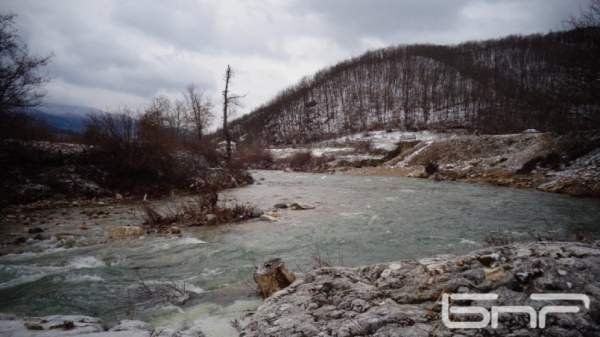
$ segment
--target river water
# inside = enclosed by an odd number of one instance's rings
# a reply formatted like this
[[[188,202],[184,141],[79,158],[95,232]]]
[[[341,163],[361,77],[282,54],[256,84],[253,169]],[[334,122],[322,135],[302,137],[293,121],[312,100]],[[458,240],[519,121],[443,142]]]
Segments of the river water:
[[[259,171],[252,173],[258,184],[224,192],[222,199],[233,199],[267,209],[280,202],[298,202],[317,206],[312,210],[282,210],[280,220],[274,222],[256,221],[212,227],[187,228],[183,237],[150,236],[130,241],[106,240],[110,226],[141,223],[141,214],[134,204],[110,208],[110,216],[97,221],[97,225],[81,234],[74,244],[67,248],[50,243],[34,244],[29,252],[0,256],[0,312],[33,315],[77,313],[99,316],[109,322],[126,318],[144,319],[156,325],[185,326],[200,326],[208,336],[227,336],[236,333],[228,322],[254,310],[260,301],[254,294],[251,274],[254,266],[271,257],[281,257],[290,269],[300,273],[314,265],[315,257],[332,264],[349,266],[421,257],[444,253],[458,254],[481,248],[489,237],[508,237],[512,240],[529,240],[540,234],[564,239],[576,232],[590,238],[600,238],[600,202],[596,199],[585,199],[534,191],[452,182],[443,182],[397,177],[368,177]],[[74,231],[81,219],[79,210],[71,208],[63,211],[42,211],[36,216],[49,218],[56,228],[47,232]],[[161,288],[184,290],[191,296],[186,300],[145,301],[144,289],[158,293]],[[159,206],[168,206],[171,201],[156,201]]]

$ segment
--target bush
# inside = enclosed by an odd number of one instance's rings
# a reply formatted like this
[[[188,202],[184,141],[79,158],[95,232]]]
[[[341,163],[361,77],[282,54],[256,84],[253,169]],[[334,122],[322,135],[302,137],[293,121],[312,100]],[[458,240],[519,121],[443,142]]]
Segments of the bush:
[[[250,168],[258,168],[260,169],[269,168],[274,164],[274,159],[270,151],[263,145],[259,143],[251,143],[249,144],[243,144],[237,148],[236,156],[235,156],[230,164],[235,168],[243,169]]]
[[[373,152],[374,148],[371,140],[364,140],[360,141],[357,141],[352,143],[353,146],[357,152],[362,153],[369,153]]]
[[[435,162],[431,161],[427,163],[425,167],[425,170],[428,175],[431,175],[437,173],[439,169],[438,164]]]
[[[297,170],[301,170],[309,166],[310,162],[312,161],[313,157],[312,153],[310,151],[306,151],[304,152],[300,152],[296,153],[290,157],[289,161],[289,165],[291,169]]]
[[[0,139],[36,140],[53,140],[56,136],[56,130],[52,129],[46,122],[32,117],[31,116],[21,112],[12,112],[0,111],[0,119],[3,123],[0,123]]]
[[[169,133],[148,122],[140,123],[127,114],[104,114],[90,117],[85,127],[84,138],[87,144],[94,145],[94,149],[88,156],[88,162],[104,170],[107,174],[105,182],[108,188],[131,191],[135,193],[154,193],[163,194],[174,188],[187,188],[192,178],[213,163],[206,158],[217,161],[217,155],[208,151],[209,146],[202,143],[185,143],[183,139],[174,143],[172,138],[163,138]],[[155,135],[154,139],[148,135]],[[139,131],[145,128],[144,132]]]

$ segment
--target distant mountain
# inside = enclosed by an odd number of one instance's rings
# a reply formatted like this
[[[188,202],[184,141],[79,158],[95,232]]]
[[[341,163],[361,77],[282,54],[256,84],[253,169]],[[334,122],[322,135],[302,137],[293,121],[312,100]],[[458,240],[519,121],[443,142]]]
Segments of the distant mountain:
[[[532,128],[546,131],[567,132],[573,130],[600,128],[600,28],[587,28],[554,33],[518,36],[452,45],[403,45],[374,50],[322,70],[285,90],[265,105],[231,123],[231,129],[234,136],[264,141],[271,144],[306,143],[368,130],[398,129],[405,130],[445,130],[457,128],[489,133],[510,133]]]
[[[102,110],[85,106],[68,105],[58,104],[46,103],[28,111],[29,115],[46,123],[50,126],[59,130],[75,132],[81,132],[83,129],[88,115],[102,113]]]

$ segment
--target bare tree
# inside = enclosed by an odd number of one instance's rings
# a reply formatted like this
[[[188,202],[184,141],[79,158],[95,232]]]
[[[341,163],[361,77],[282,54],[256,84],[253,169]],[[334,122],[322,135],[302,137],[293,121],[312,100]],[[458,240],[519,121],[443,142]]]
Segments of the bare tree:
[[[167,121],[169,128],[173,130],[175,138],[180,138],[184,129],[186,125],[187,119],[187,109],[185,101],[178,99],[174,100],[171,108],[169,112],[168,111]]]
[[[190,123],[196,134],[198,141],[201,141],[204,134],[208,127],[213,116],[212,109],[213,106],[211,101],[207,98],[205,98],[202,92],[196,90],[195,85],[191,84],[186,89],[184,94],[187,112],[186,117],[188,123]]]
[[[150,143],[158,145],[165,146],[170,137],[168,128],[165,127],[168,123],[167,119],[169,111],[171,110],[171,103],[168,97],[164,96],[156,96],[138,120],[138,127],[137,129],[139,140],[145,143]]]
[[[40,74],[40,70],[49,62],[49,57],[41,58],[30,56],[26,45],[21,41],[14,26],[15,14],[0,14],[0,134],[0,138],[10,138],[31,139],[48,137],[50,132],[46,124],[31,117],[25,113],[24,108],[35,107],[43,96],[42,86],[48,79]]]
[[[232,78],[234,74],[229,64],[227,66],[224,79],[225,81],[225,87],[222,93],[223,97],[223,133],[226,143],[226,152],[227,160],[231,160],[231,134],[229,129],[228,120],[229,115],[233,106],[241,106],[239,101],[242,96],[238,95],[234,95],[230,93],[230,86]]]
[[[40,89],[41,85],[47,82],[47,78],[40,74],[39,70],[49,62],[49,57],[36,57],[30,56],[26,45],[20,40],[14,27],[15,21],[15,14],[0,14],[0,113],[6,113],[18,111],[21,108],[29,107],[37,105],[43,93]]]
[[[84,138],[89,144],[98,145],[110,151],[119,151],[129,149],[136,141],[137,125],[134,117],[135,113],[128,107],[121,107],[118,111],[111,113],[93,114],[89,115],[85,125],[84,134]]]
[[[589,0],[589,4],[587,9],[581,11],[580,16],[572,17],[569,21],[570,25],[575,28],[581,28],[600,27],[600,0]]]

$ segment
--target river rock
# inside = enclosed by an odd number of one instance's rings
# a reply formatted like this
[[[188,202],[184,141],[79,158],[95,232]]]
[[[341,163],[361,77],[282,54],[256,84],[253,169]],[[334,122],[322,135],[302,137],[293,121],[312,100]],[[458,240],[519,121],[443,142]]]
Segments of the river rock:
[[[274,205],[274,208],[277,209],[287,209],[288,207],[289,206],[285,203],[278,203]]]
[[[215,214],[206,214],[205,218],[206,220],[206,224],[209,225],[213,225],[217,224],[217,218]]]
[[[316,208],[314,207],[316,206],[305,204],[301,204],[297,202],[295,202],[290,205],[290,209],[295,210],[308,210]]]
[[[133,337],[204,337],[204,334],[196,328],[184,330],[178,330],[160,327],[155,328],[145,322],[128,320],[121,321],[115,326],[106,330],[103,323],[100,319],[93,317],[77,315],[57,315],[20,320],[14,316],[4,314],[0,316],[0,336],[23,337]]]
[[[278,291],[285,288],[291,284],[297,279],[293,272],[288,271],[281,259],[276,258],[266,261],[261,267],[256,269],[254,273],[254,279],[258,287],[258,291],[264,299]]]
[[[564,193],[579,196],[594,195],[594,185],[578,177],[560,177],[545,183],[538,186],[537,189],[542,191],[556,193]]]
[[[176,235],[180,235],[182,232],[181,228],[180,228],[177,226],[172,226],[168,228],[167,233],[169,234]]]
[[[252,218],[258,218],[264,214],[264,210],[263,212],[261,209],[254,207],[253,207],[250,214]]]
[[[323,336],[422,337],[481,336],[495,337],[506,336],[573,336],[577,337],[600,336],[600,280],[600,241],[592,244],[561,242],[541,242],[537,243],[523,243],[481,250],[459,257],[445,255],[416,261],[410,260],[359,267],[326,267],[307,272],[302,278],[268,298],[241,327],[241,336],[248,337],[289,336]],[[442,293],[496,293],[499,297],[492,305],[534,305],[538,311],[541,305],[528,299],[532,293],[582,293],[590,296],[591,304],[589,310],[580,305],[581,313],[549,314],[546,329],[532,329],[528,327],[529,321],[518,315],[501,315],[498,330],[493,328],[450,330],[442,323],[440,300]],[[492,258],[482,263],[479,259],[482,255]],[[461,319],[459,315],[452,320]],[[494,267],[485,266],[499,264]]]
[[[123,239],[136,238],[144,235],[145,232],[143,228],[139,226],[118,226],[120,227],[115,227],[111,229],[111,232],[110,237],[113,239]]]
[[[264,221],[277,221],[279,218],[279,214],[275,212],[266,212],[260,216],[260,219]]]
[[[427,178],[428,176],[428,175],[425,171],[425,170],[424,166],[417,166],[413,168],[412,169],[411,171],[407,173],[407,177],[422,178]]]
[[[44,229],[37,227],[33,227],[35,228],[31,228],[26,231],[30,234],[36,234],[44,232]]]

